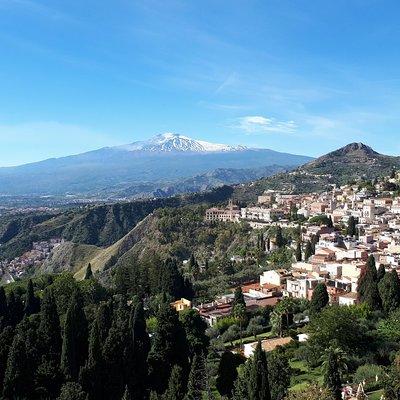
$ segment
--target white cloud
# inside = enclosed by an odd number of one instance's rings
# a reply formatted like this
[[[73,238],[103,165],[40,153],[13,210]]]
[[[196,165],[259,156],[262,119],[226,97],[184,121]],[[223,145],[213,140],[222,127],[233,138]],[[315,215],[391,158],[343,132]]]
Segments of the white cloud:
[[[271,117],[257,116],[246,116],[238,119],[234,127],[243,130],[246,134],[269,133],[287,133],[285,134],[295,133],[297,129],[297,126],[295,122],[290,120],[288,121],[281,121]]]

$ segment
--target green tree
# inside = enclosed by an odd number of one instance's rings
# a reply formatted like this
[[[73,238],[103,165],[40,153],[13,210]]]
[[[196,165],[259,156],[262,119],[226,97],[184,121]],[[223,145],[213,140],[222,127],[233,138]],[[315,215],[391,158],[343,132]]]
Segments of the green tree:
[[[282,231],[282,229],[279,225],[277,228],[275,239],[275,243],[278,248],[281,248],[285,246],[286,242],[283,236]]]
[[[298,241],[295,254],[296,260],[297,261],[299,262],[302,261],[302,254],[301,243],[302,242]]]
[[[238,376],[237,368],[244,363],[243,357],[230,351],[225,351],[222,355],[219,363],[216,382],[216,386],[221,396],[226,396],[230,398],[234,387],[234,383]]]
[[[209,338],[206,334],[207,325],[205,321],[200,316],[199,312],[194,309],[188,309],[179,313],[179,318],[182,323],[185,330],[191,358],[196,354],[199,354],[207,349],[209,344]]]
[[[347,372],[346,355],[343,350],[339,348],[330,347],[326,349],[322,358],[322,367],[324,374],[324,384],[327,389],[331,392],[335,400],[341,400],[341,393],[343,373]]]
[[[356,224],[357,226],[357,221],[355,217],[354,216],[350,216],[348,220],[347,230],[346,231],[347,235],[352,237],[356,236],[357,231]]]
[[[245,307],[246,307],[246,304],[244,296],[242,290],[242,289],[240,286],[235,289],[233,302],[232,303],[232,309],[237,305],[241,305]]]
[[[392,271],[384,275],[378,285],[380,297],[381,297],[383,310],[388,314],[394,311],[399,307],[400,303],[400,281],[396,270],[392,270]]]
[[[261,341],[259,341],[256,347],[253,358],[250,365],[250,372],[248,386],[248,396],[249,400],[271,400],[270,387],[268,377],[269,374],[266,353],[262,349],[261,345]]]
[[[0,393],[3,393],[3,386],[4,378],[6,370],[9,353],[14,337],[14,330],[11,326],[7,326],[0,331]]]
[[[85,273],[85,277],[84,278],[85,280],[93,278],[93,274],[92,270],[91,263],[88,263]]]
[[[304,260],[307,261],[313,254],[313,249],[312,245],[310,241],[307,241],[306,244],[306,246],[304,254]]]
[[[183,371],[180,366],[175,365],[172,369],[167,388],[163,396],[163,400],[183,400],[185,396],[186,389],[185,384],[186,379]]]
[[[268,378],[270,386],[272,400],[283,400],[286,396],[290,385],[291,373],[291,368],[289,362],[289,358],[286,353],[282,347],[278,347],[273,351],[268,354]]]
[[[146,392],[146,386],[148,374],[148,368],[147,359],[150,348],[150,341],[146,326],[146,322],[143,307],[143,303],[140,301],[132,310],[130,320],[129,328],[131,335],[131,340],[132,348],[130,353],[131,355],[131,367],[129,372],[128,370],[128,377],[129,389],[134,399],[140,399],[145,398]]]
[[[378,310],[382,308],[381,298],[380,298],[377,281],[377,271],[374,256],[370,255],[367,261],[366,266],[362,270],[358,282],[358,287],[357,289],[360,301],[367,304],[374,310]]]
[[[4,288],[3,286],[0,286],[0,329],[6,326],[9,322],[9,317],[7,300]]]
[[[14,292],[15,291],[11,291],[8,296],[7,303],[7,304],[9,323],[14,327],[22,320],[23,316],[23,311],[24,307],[19,295],[18,297]]]
[[[100,340],[100,336],[97,319],[95,320],[92,325],[89,338],[88,358],[84,366],[80,369],[79,380],[84,391],[88,393],[89,399],[97,400],[104,398],[104,386],[103,388],[104,378],[103,374],[105,371],[105,367],[102,355],[102,348]]]
[[[4,378],[3,393],[5,398],[10,399],[17,399],[21,398],[23,399],[28,397],[32,389],[30,384],[31,380],[31,372],[24,338],[19,332],[15,336],[10,349]]]
[[[62,386],[60,396],[56,399],[61,400],[87,400],[87,395],[83,390],[80,384],[76,382],[67,382]]]
[[[319,312],[325,307],[329,304],[329,296],[328,294],[326,285],[323,283],[318,283],[313,291],[313,292],[310,304],[310,310],[312,314],[318,313]]]
[[[61,368],[64,374],[67,379],[77,380],[80,367],[83,366],[87,355],[87,341],[88,337],[87,330],[88,330],[86,317],[83,308],[83,301],[80,293],[77,289],[73,295],[65,318],[61,357]]]
[[[189,351],[184,328],[179,320],[177,312],[171,308],[170,304],[164,300],[160,305],[157,315],[157,323],[156,330],[153,336],[153,341],[151,350],[148,357],[149,371],[149,380],[151,389],[161,394],[165,391],[168,384],[169,377],[173,366],[176,365],[180,366],[186,371],[188,367]]]
[[[380,282],[386,273],[386,270],[384,265],[382,264],[380,264],[378,268],[377,275],[377,279],[378,283]]]
[[[36,385],[40,388],[40,392],[43,397],[55,398],[60,388],[62,382],[62,378],[60,368],[61,340],[61,328],[55,300],[51,288],[47,288],[44,292],[43,299],[41,304],[40,323],[38,328],[39,346],[41,357],[36,376]]]
[[[205,373],[204,369],[205,367],[202,362],[202,359],[199,354],[195,354],[193,358],[189,375],[188,383],[187,388],[187,393],[184,400],[201,400],[203,391],[205,387],[204,383]]]
[[[25,298],[24,313],[24,314],[28,316],[39,312],[40,308],[40,303],[39,299],[35,296],[34,292],[33,283],[31,279],[29,279]]]

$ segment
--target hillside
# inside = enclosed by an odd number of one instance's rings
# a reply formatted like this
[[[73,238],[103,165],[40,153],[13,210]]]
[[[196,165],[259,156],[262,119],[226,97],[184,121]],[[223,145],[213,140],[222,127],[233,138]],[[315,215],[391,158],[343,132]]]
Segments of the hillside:
[[[289,193],[296,193],[318,191],[324,190],[333,184],[340,185],[362,178],[368,180],[387,175],[395,168],[400,168],[400,157],[389,156],[378,153],[368,146],[361,143],[351,143],[339,149],[322,156],[314,160],[287,173],[282,173],[252,182],[248,184],[238,185],[235,189],[235,197],[240,200],[245,201],[254,201],[263,191],[268,189],[279,190]]]
[[[148,215],[158,208],[169,207],[177,207],[189,204],[207,203],[212,204],[225,201],[232,195],[233,188],[225,186],[205,193],[177,196],[164,199],[142,200],[130,202],[90,206],[69,210],[55,214],[37,214],[17,216],[11,216],[0,218],[0,259],[10,259],[20,255],[25,251],[29,250],[34,241],[45,240],[56,237],[61,237],[73,243],[100,246],[110,246],[123,237]]]

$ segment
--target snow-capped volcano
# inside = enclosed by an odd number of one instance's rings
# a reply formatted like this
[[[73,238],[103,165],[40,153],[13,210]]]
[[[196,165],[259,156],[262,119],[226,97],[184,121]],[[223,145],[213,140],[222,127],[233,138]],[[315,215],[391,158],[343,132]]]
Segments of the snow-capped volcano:
[[[244,146],[234,146],[214,143],[193,139],[179,134],[171,133],[165,133],[157,135],[146,141],[138,141],[127,145],[121,146],[118,148],[130,151],[166,152],[229,152],[245,150],[248,149]]]

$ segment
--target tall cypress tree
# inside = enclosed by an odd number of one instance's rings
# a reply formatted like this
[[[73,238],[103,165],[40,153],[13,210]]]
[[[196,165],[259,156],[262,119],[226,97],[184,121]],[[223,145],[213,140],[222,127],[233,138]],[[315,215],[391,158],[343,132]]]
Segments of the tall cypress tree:
[[[84,279],[87,280],[93,278],[93,274],[92,270],[91,263],[88,263],[85,273],[85,275]]]
[[[384,265],[382,264],[380,264],[377,271],[377,279],[378,283],[380,282],[386,273],[386,270]]]
[[[400,305],[400,281],[396,270],[392,270],[391,272],[385,274],[381,280],[378,285],[379,291],[382,301],[382,306],[384,311],[388,314],[393,311],[397,309]]]
[[[277,347],[275,350],[269,353],[267,358],[269,367],[268,370],[269,375],[268,375],[271,392],[271,400],[283,400],[286,396],[290,385],[291,373],[291,368],[289,363],[289,359],[282,347]]]
[[[323,308],[329,304],[329,296],[328,294],[326,285],[323,283],[318,283],[313,291],[313,292],[310,304],[310,310],[312,314],[314,314],[320,312]]]
[[[30,384],[31,380],[31,372],[25,344],[25,340],[21,333],[17,333],[15,336],[12,344],[10,350],[5,373],[3,392],[5,398],[10,399],[28,398],[32,389]]]
[[[259,341],[256,347],[254,355],[251,361],[249,374],[248,389],[248,400],[271,400],[271,396],[268,375],[268,366],[266,354],[262,349],[261,345],[261,341]]]
[[[205,384],[204,380],[205,374],[205,367],[202,362],[203,360],[199,354],[195,354],[193,358],[189,375],[188,385],[187,390],[187,394],[185,400],[202,400],[202,393],[205,388]]]
[[[279,226],[278,225],[275,239],[275,243],[278,248],[283,248],[281,247],[285,246],[285,240],[282,233],[282,228]]]
[[[100,339],[101,343],[104,344],[107,337],[112,324],[112,305],[108,302],[102,302],[99,306],[96,314],[96,318],[99,331]]]
[[[62,375],[60,370],[61,338],[61,328],[55,300],[52,290],[48,287],[44,293],[43,299],[41,304],[40,321],[38,329],[40,359],[38,368],[36,372],[36,384],[40,389],[42,397],[54,398],[59,391],[62,380]]]
[[[177,312],[172,308],[168,302],[163,301],[160,306],[157,316],[157,325],[156,330],[153,336],[153,343],[148,357],[149,369],[149,381],[152,389],[161,395],[166,389],[171,371],[173,366],[177,365],[182,367],[184,371],[188,369],[188,346],[184,328],[179,320]]]
[[[102,347],[100,341],[100,337],[97,320],[95,320],[90,331],[88,357],[84,367],[81,368],[79,378],[81,384],[84,391],[88,393],[89,399],[95,400],[104,398],[103,378],[104,366],[102,355]]]
[[[163,400],[183,400],[185,396],[185,378],[183,370],[180,366],[175,365],[172,369],[171,375],[169,379],[168,386],[163,396]]]
[[[306,246],[304,254],[304,260],[307,261],[313,254],[313,250],[312,245],[310,241],[307,241],[306,244]]]
[[[1,286],[0,289],[0,329],[1,329],[6,326],[9,322],[8,306],[5,291],[3,286]]]
[[[22,302],[19,296],[15,295],[14,291],[11,291],[8,296],[7,303],[8,313],[9,319],[9,323],[14,327],[22,320],[23,316],[23,311],[24,307]]]
[[[61,358],[61,368],[66,378],[72,380],[77,380],[80,367],[83,366],[87,355],[87,341],[88,337],[87,332],[87,322],[83,307],[83,302],[79,291],[75,290],[68,308],[65,320],[64,329]]]
[[[24,310],[24,314],[28,316],[39,312],[40,310],[40,303],[39,299],[35,296],[34,291],[33,283],[31,279],[29,279],[27,289],[25,300]]]
[[[347,235],[352,237],[356,236],[357,231],[356,227],[357,221],[353,216],[350,216],[348,222],[347,230],[346,231]]]
[[[131,334],[131,340],[132,346],[130,359],[132,364],[127,372],[127,380],[129,384],[130,392],[135,399],[140,399],[145,398],[148,373],[147,357],[150,350],[150,341],[146,326],[146,322],[143,307],[143,303],[140,301],[135,308],[132,308],[129,327]]]
[[[301,243],[302,242],[298,241],[295,254],[296,260],[296,261],[300,262],[302,259],[302,254]]]
[[[238,376],[237,369],[244,362],[241,356],[230,351],[225,351],[222,355],[220,361],[217,375],[216,386],[221,396],[226,396],[230,398],[232,394],[234,383]]]
[[[367,262],[365,267],[362,270],[358,282],[358,287],[357,289],[360,301],[367,304],[374,310],[378,310],[382,308],[381,300],[378,288],[377,279],[377,271],[374,256],[370,255]]]
[[[6,370],[9,353],[14,337],[14,330],[11,326],[7,326],[1,330],[0,337],[0,394],[3,393],[3,386],[4,378]]]

